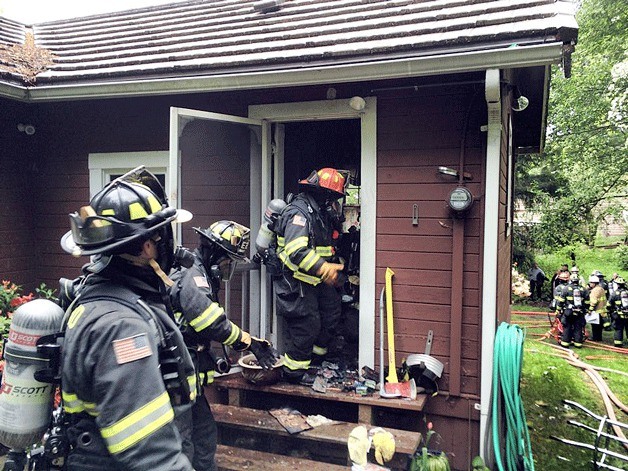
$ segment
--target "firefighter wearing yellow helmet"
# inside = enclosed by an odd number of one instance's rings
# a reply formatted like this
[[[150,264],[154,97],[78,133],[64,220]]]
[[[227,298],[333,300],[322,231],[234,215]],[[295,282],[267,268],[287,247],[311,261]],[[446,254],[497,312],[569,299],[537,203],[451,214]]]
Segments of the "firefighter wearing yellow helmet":
[[[341,201],[345,194],[345,177],[334,168],[325,168],[312,172],[306,179],[299,181],[300,192],[282,212],[275,225],[277,236],[277,254],[283,266],[282,274],[274,277],[274,285],[278,315],[284,318],[287,328],[283,369],[284,378],[290,382],[301,382],[313,359],[321,360],[327,353],[328,346],[335,336],[341,313],[341,296],[335,285],[344,266],[335,260],[335,246],[338,240],[342,216]]]
[[[172,223],[180,221],[184,213],[168,206],[162,186],[155,177],[142,167],[138,168],[113,181],[93,197],[89,205],[70,215],[71,231],[62,238],[62,248],[76,256],[92,255],[91,264],[86,266],[78,295],[65,314],[61,369],[62,396],[70,449],[64,468],[81,471],[137,470],[188,471],[194,469],[182,450],[182,443],[174,422],[175,413],[190,408],[196,394],[194,366],[178,328],[167,313],[163,295],[165,283],[171,282],[167,276],[174,258]]]
[[[212,383],[216,371],[227,373],[230,364],[223,358],[216,358],[211,349],[211,342],[216,341],[237,351],[249,350],[254,354],[262,368],[270,368],[278,361],[278,354],[268,341],[253,337],[228,319],[225,310],[219,303],[218,297],[221,281],[228,281],[232,276],[238,262],[246,260],[249,248],[250,229],[233,221],[223,220],[213,223],[208,229],[194,228],[200,239],[198,247],[194,252],[192,266],[176,268],[170,275],[175,284],[170,289],[170,298],[186,342],[196,358],[197,370],[198,398],[192,408],[176,419],[183,442],[184,451],[197,471],[213,471],[217,470],[214,458],[217,445],[217,427],[209,405],[203,393],[202,386]]]

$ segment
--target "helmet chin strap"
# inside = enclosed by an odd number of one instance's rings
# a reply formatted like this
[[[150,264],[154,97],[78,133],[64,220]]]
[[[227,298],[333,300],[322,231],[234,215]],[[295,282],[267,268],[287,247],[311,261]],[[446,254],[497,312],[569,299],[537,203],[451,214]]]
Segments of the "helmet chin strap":
[[[156,274],[166,285],[170,287],[174,285],[174,283],[162,269],[158,263],[154,258],[148,259],[128,254],[121,254],[120,257],[131,262],[132,263],[137,266],[150,266]]]

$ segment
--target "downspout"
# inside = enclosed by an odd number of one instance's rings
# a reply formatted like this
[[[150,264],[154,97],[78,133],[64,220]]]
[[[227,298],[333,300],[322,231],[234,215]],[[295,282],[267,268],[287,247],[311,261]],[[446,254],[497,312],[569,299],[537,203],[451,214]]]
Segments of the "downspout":
[[[501,143],[501,112],[500,73],[499,69],[488,69],[486,73],[485,92],[488,114],[486,157],[486,171],[485,190],[483,262],[482,293],[482,309],[481,313],[482,325],[481,372],[480,434],[480,455],[487,459],[487,445],[490,441],[487,432],[488,427],[492,385],[494,339],[496,330],[497,279],[498,222]]]

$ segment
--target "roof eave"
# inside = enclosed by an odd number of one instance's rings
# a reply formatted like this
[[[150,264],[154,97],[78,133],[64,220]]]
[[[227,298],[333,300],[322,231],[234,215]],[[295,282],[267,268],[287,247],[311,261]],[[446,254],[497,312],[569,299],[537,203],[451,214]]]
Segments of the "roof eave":
[[[67,100],[158,95],[189,93],[230,91],[325,84],[438,75],[469,72],[494,68],[501,69],[528,67],[559,63],[563,54],[563,42],[548,43],[499,49],[475,51],[379,61],[286,69],[243,73],[233,73],[188,77],[175,77],[160,79],[121,80],[108,82],[102,81],[82,84],[40,85],[33,87],[18,87],[6,82],[0,82],[0,95],[11,98],[29,102],[63,101]]]

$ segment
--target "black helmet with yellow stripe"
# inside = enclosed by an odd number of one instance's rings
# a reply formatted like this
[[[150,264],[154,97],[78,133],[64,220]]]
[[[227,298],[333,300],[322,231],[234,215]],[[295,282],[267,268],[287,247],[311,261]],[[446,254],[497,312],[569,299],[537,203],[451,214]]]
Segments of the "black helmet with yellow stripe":
[[[221,220],[213,223],[208,229],[193,228],[200,236],[201,245],[213,245],[217,246],[226,252],[226,255],[233,260],[245,260],[249,248],[250,238],[250,229],[247,227],[233,221],[225,220]]]
[[[172,239],[172,228],[170,224],[179,217],[180,221],[189,219],[192,214],[168,206],[163,187],[154,175],[141,166],[114,180],[92,198],[90,204],[69,215],[70,219],[71,229],[61,240],[62,248],[75,256],[103,254],[114,255],[128,252],[130,247],[147,239],[162,229],[166,231],[166,237]]]

